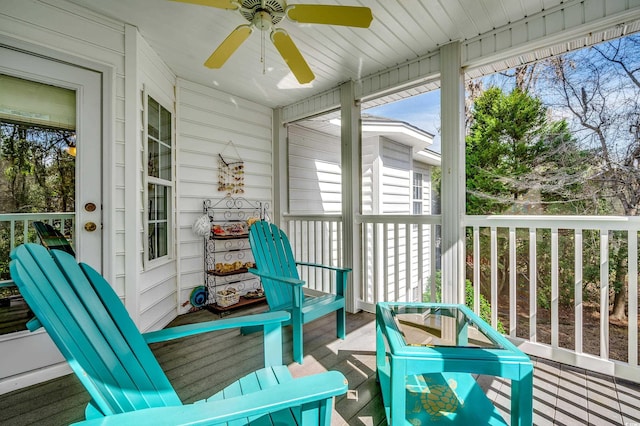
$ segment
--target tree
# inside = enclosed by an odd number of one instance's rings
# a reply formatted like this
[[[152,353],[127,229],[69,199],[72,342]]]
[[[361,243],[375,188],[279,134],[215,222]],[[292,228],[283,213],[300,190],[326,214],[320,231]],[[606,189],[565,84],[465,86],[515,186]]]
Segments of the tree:
[[[70,130],[43,128],[21,123],[0,122],[0,167],[3,173],[0,177],[0,213],[60,212],[73,211],[74,207],[75,181],[75,160],[65,149],[73,143],[74,132]],[[24,235],[34,235],[34,230],[21,230],[22,222],[17,222],[15,230],[7,226],[0,228],[0,280],[9,279],[8,263],[9,261],[10,242],[21,243]]]
[[[517,88],[506,94],[500,88],[492,87],[475,100],[472,113],[472,122],[466,145],[467,214],[495,214],[502,213],[509,209],[517,211],[519,204],[540,204],[545,198],[566,197],[570,186],[579,181],[577,174],[584,170],[584,153],[579,152],[565,121],[550,121],[542,101]],[[550,173],[557,173],[554,177],[550,178]]]
[[[585,177],[589,172],[591,154],[579,149],[565,120],[552,120],[542,100],[516,86],[509,94],[496,87],[491,87],[475,99],[470,115],[471,119],[470,131],[466,141],[467,193],[467,214],[529,213],[533,211],[543,213],[553,209],[555,213],[565,213],[570,209],[579,211],[586,201],[579,196]],[[498,231],[498,292],[507,288],[508,278],[508,235]],[[489,262],[481,262],[481,272],[486,283],[489,272]],[[480,244],[485,250],[489,249],[488,241]],[[488,253],[481,253],[481,258],[488,259]],[[482,234],[480,238],[488,240],[489,235]],[[551,255],[541,250],[539,256]],[[540,271],[543,278],[545,271]]]
[[[548,74],[551,88],[555,89],[550,98],[555,107],[571,118],[581,145],[597,154],[598,161],[590,178],[590,186],[597,194],[594,198],[608,200],[607,211],[632,216],[637,215],[640,207],[640,54],[640,36],[634,35],[553,59]],[[626,300],[626,244],[613,244],[610,262],[614,266],[611,275],[614,291],[614,305],[610,316],[615,319],[624,319]],[[624,239],[622,235],[613,234],[614,240]]]

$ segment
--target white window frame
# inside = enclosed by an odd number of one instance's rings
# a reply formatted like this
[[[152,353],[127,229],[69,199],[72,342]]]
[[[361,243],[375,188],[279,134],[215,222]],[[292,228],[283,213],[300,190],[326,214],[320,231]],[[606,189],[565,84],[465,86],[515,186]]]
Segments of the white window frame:
[[[142,114],[143,122],[143,158],[144,170],[143,189],[142,194],[144,207],[143,226],[144,230],[143,235],[144,260],[145,268],[149,268],[158,266],[174,259],[174,244],[175,238],[173,230],[174,216],[175,209],[173,202],[175,192],[175,111],[164,102],[162,98],[143,90],[142,93],[143,110]],[[149,175],[149,137],[148,130],[149,98],[153,99],[159,106],[170,113],[171,150],[169,158],[171,159],[170,174],[170,181]],[[166,199],[166,234],[167,253],[161,257],[150,258],[151,254],[149,242],[149,226],[150,222],[149,215],[149,184],[161,186],[168,189]]]
[[[424,214],[424,174],[422,171],[418,171],[412,170],[411,189],[411,193],[412,201],[411,210],[411,214],[417,215],[420,214]],[[415,198],[416,191],[419,187],[421,198]],[[420,206],[420,213],[415,213],[415,208],[418,203]],[[420,175],[420,186],[416,185],[416,181],[417,175]]]

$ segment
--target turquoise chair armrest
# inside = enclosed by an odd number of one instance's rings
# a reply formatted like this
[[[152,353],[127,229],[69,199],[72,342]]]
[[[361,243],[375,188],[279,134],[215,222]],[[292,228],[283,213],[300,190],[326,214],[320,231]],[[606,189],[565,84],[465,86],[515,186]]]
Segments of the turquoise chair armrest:
[[[300,378],[246,395],[227,399],[196,403],[183,406],[151,408],[89,420],[74,424],[80,426],[138,425],[147,424],[161,425],[204,424],[224,424],[231,421],[261,415],[316,402],[343,394],[347,391],[348,386],[345,377],[336,370],[315,375]]]
[[[279,276],[263,272],[253,268],[248,269],[249,272],[262,278],[266,278],[295,286],[303,286],[305,283],[305,281],[297,279],[287,277]]]
[[[280,325],[290,319],[290,314],[285,311],[274,311],[265,313],[233,318],[191,324],[164,329],[143,334],[144,339],[148,343],[157,343],[204,333],[235,328],[271,325]]]
[[[335,271],[336,281],[337,286],[336,289],[336,294],[344,296],[346,291],[347,281],[347,274],[352,271],[352,268],[348,268],[336,267],[326,265],[307,262],[296,262],[296,264],[302,266],[315,267],[333,271]]]
[[[305,266],[314,267],[330,270],[341,272],[351,272],[352,268],[335,267],[333,266],[326,265],[308,262],[305,262],[297,261],[296,264],[301,266]]]
[[[26,323],[26,325],[27,329],[31,332],[33,332],[44,326],[39,322],[38,318],[34,317]]]

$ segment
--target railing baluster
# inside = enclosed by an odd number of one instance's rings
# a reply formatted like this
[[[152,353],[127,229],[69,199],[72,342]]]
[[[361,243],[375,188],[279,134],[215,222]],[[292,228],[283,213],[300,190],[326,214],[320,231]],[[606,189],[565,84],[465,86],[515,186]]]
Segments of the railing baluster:
[[[474,258],[473,270],[474,306],[473,308],[475,313],[479,315],[480,313],[480,245],[480,234],[478,226],[473,226],[473,260]]]
[[[389,253],[389,249],[388,236],[389,232],[388,229],[388,225],[383,224],[383,260],[383,279],[384,301],[390,301],[389,286],[389,275],[387,271],[389,270],[389,257],[387,253]]]
[[[399,249],[399,226],[397,223],[393,225],[393,254],[394,272],[393,276],[394,284],[394,300],[400,300],[399,260],[400,256]]]
[[[418,297],[417,302],[423,302],[423,295],[425,290],[424,285],[424,270],[425,266],[424,251],[424,225],[420,224],[415,225],[418,233],[417,238],[418,264],[417,279]]]
[[[334,266],[338,266],[339,264],[333,254],[336,250],[335,243],[336,243],[334,234],[335,224],[333,221],[329,221],[327,225],[327,230],[329,237],[328,246],[330,262],[330,265]],[[331,278],[331,286],[334,292],[336,287],[335,274],[330,274]]]
[[[413,297],[411,293],[412,283],[413,285],[412,274],[412,267],[411,256],[412,252],[411,247],[411,234],[409,230],[410,225],[406,224],[404,225],[405,231],[405,295],[406,293],[405,300],[408,302],[412,301]]]
[[[11,250],[16,247],[15,240],[15,221],[13,220],[11,220],[10,225],[10,248]]]
[[[498,270],[497,265],[497,227],[491,227],[490,231],[491,243],[491,261],[491,296],[490,300],[491,308],[491,323],[492,327],[497,328],[498,295],[498,289],[497,274]]]
[[[628,308],[628,361],[631,366],[638,366],[638,231],[631,229],[628,233]]]
[[[608,328],[609,306],[609,234],[607,230],[601,229],[600,234],[600,356],[605,359],[608,359],[609,350],[609,332]]]
[[[381,255],[380,251],[381,249],[381,244],[379,244],[380,233],[379,229],[381,225],[376,223],[371,223],[373,236],[372,240],[373,244],[373,260],[372,258],[373,265],[372,269],[373,279],[373,284],[374,298],[372,302],[374,304],[381,299],[380,298],[385,293],[381,294],[380,289],[382,274],[382,266],[381,262],[375,260],[379,260]]]
[[[537,341],[537,261],[536,263],[537,255],[537,237],[535,228],[529,228],[529,269],[530,267],[529,273],[530,277],[529,288],[529,339],[532,343]]]
[[[28,239],[28,231],[29,221],[28,219],[24,219],[23,222],[23,243],[25,243],[29,242]]]
[[[509,305],[509,335],[512,337],[516,337],[517,325],[517,290],[516,251],[516,229],[513,227],[509,227],[509,295],[510,300]]]
[[[430,243],[429,247],[430,255],[430,262],[429,266],[430,270],[430,287],[431,301],[435,302],[437,301],[436,286],[437,269],[436,266],[436,225],[431,224],[430,227]]]
[[[552,228],[551,231],[551,343],[552,347],[559,347],[559,323],[558,312],[559,306],[558,302],[559,294],[559,273],[558,250],[558,228]]]
[[[581,229],[575,229],[575,245],[574,249],[575,257],[575,264],[574,268],[575,272],[574,294],[575,304],[575,316],[574,320],[575,324],[575,350],[578,354],[583,352],[583,288],[583,235]]]

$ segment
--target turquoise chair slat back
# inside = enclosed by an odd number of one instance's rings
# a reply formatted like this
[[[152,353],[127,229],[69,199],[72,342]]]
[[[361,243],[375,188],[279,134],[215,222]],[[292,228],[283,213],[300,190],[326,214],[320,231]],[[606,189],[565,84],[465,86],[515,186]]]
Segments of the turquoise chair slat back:
[[[299,279],[299,275],[289,240],[285,233],[275,225],[265,221],[259,221],[251,225],[249,233],[250,246],[258,270],[274,275],[290,278]],[[266,298],[271,310],[276,310],[280,307],[291,303],[292,297],[292,289],[290,285],[263,278],[262,282]]]
[[[93,405],[105,416],[144,408],[183,405],[145,341],[112,288],[97,271],[85,264],[78,264],[72,256],[64,252],[55,250],[49,251],[37,244],[24,244],[14,249],[11,254],[10,273],[25,300],[63,354],[78,377],[91,395]]]

